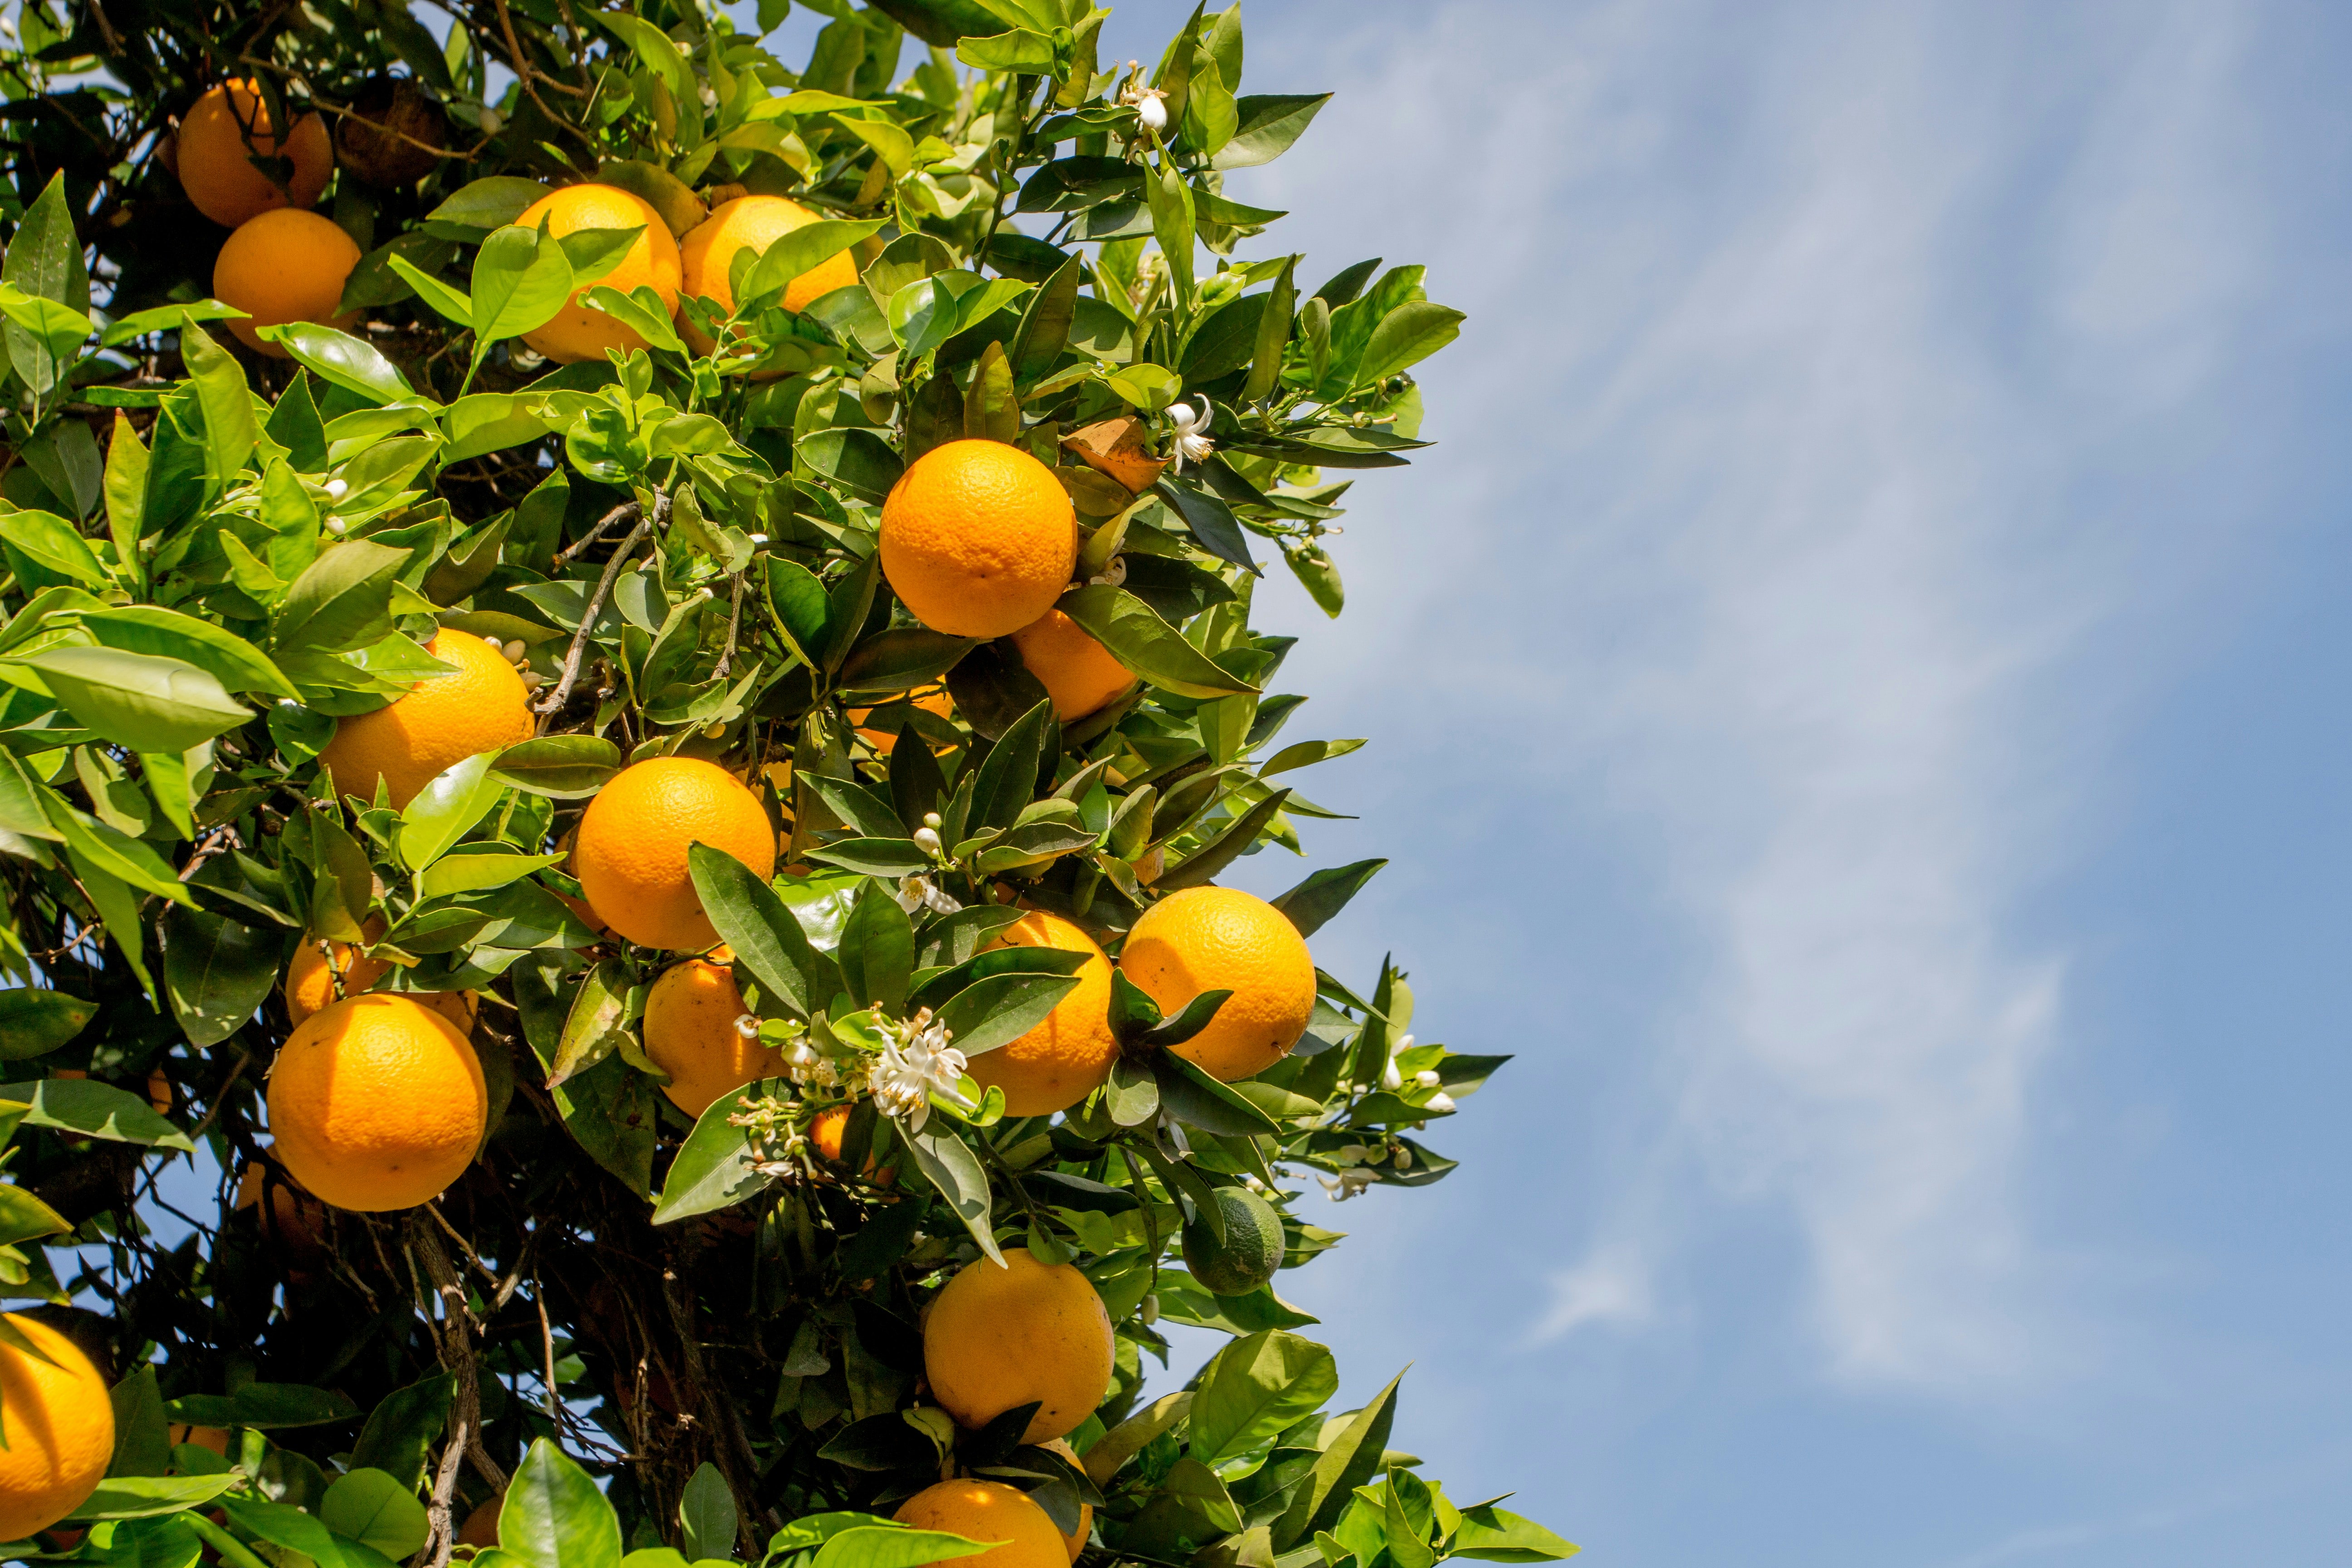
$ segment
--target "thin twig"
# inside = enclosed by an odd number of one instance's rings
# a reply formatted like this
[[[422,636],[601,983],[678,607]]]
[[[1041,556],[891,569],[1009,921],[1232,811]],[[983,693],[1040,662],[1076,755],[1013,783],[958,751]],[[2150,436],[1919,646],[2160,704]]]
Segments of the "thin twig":
[[[225,823],[213,827],[199,840],[187,862],[180,869],[179,879],[184,882],[209,858],[229,848],[244,847],[233,823]]]
[[[638,503],[633,500],[614,508],[596,521],[582,538],[562,551],[555,556],[552,564],[555,569],[560,569],[582,553],[614,525],[637,514],[639,510]]]
[[[744,574],[737,572],[734,575],[730,616],[725,647],[714,668],[711,679],[715,680],[726,678],[736,648],[744,594]]]
[[[551,1322],[541,1286],[534,1273],[533,1279],[534,1300],[541,1327],[546,1384],[546,1408],[551,1417],[557,1416],[560,1407],[555,1358]]]
[[[543,734],[553,715],[564,706],[577,680],[583,652],[596,620],[621,568],[638,542],[648,534],[656,522],[666,520],[670,505],[667,491],[656,491],[653,514],[641,517],[608,563],[586,607],[566,655],[559,680],[550,696],[538,706],[539,732]]]

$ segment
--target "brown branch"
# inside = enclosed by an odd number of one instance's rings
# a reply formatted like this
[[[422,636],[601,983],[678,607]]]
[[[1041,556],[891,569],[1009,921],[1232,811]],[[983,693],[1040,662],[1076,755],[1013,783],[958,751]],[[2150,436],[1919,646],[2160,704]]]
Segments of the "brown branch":
[[[233,823],[224,823],[209,830],[196,845],[189,859],[179,871],[179,879],[186,883],[205,860],[227,849],[244,847]]]
[[[639,510],[638,503],[632,500],[614,508],[596,521],[582,538],[558,553],[552,563],[553,569],[560,569],[582,553],[610,529],[621,521],[636,515]]]
[[[725,647],[714,668],[711,679],[717,680],[726,677],[736,650],[744,592],[744,574],[737,573],[734,576],[730,616]]]
[[[558,683],[549,697],[538,706],[539,721],[538,731],[543,734],[553,715],[562,710],[577,680],[583,652],[597,617],[625,562],[633,550],[651,531],[656,522],[666,521],[669,508],[668,493],[657,490],[653,514],[642,517],[608,563],[584,610],[565,658]]]

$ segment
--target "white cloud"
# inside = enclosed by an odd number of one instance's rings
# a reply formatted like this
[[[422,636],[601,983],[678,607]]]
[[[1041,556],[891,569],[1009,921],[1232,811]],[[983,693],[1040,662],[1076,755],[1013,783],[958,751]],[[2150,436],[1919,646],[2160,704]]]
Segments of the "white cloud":
[[[2251,287],[2254,198],[2234,182],[2230,111],[2240,14],[2221,4],[2093,7],[2098,24],[2064,32],[2030,13],[1856,2],[1804,7],[1624,4],[1539,14],[1455,5],[1406,33],[1393,12],[1335,53],[1352,73],[1328,126],[1260,187],[1285,206],[1362,184],[1366,144],[1395,149],[1382,189],[1444,193],[1438,209],[1380,205],[1325,221],[1324,257],[1382,240],[1433,259],[1432,292],[1473,311],[1467,343],[1432,371],[1447,489],[1366,486],[1363,544],[1341,560],[1375,576],[1383,623],[1342,626],[1315,668],[1382,693],[1402,683],[1554,737],[1517,783],[1553,790],[1463,809],[1595,811],[1596,832],[1636,827],[1666,846],[1659,869],[1705,964],[1696,994],[1656,997],[1664,1130],[1626,1152],[1591,1255],[1559,1274],[1536,1337],[1655,1318],[1652,1271],[1730,1204],[1791,1217],[1807,1250],[1811,1313],[1832,1368],[1853,1378],[1969,1390],[2044,1367],[2065,1350],[2021,1190],[2033,1071],[2061,1039],[2064,948],[2019,932],[2018,902],[2058,865],[2096,777],[2097,711],[2068,663],[2122,596],[2120,522],[2069,510],[2095,443],[2197,391]],[[1449,564],[1428,559],[1438,526],[1466,535]]]

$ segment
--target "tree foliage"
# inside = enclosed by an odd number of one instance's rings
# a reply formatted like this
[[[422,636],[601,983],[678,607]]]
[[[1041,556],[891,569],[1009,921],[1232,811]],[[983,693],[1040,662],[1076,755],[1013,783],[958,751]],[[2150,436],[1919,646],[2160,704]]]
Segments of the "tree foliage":
[[[1002,1092],[951,1074],[887,1107],[857,1089],[927,1024],[973,1055],[1028,1029],[1072,984],[1049,950],[982,951],[1021,902],[1118,938],[1160,893],[1216,879],[1244,855],[1305,853],[1299,771],[1362,742],[1286,738],[1304,700],[1276,687],[1291,640],[1252,628],[1252,593],[1276,553],[1331,616],[1343,603],[1328,542],[1352,478],[1423,446],[1413,367],[1458,330],[1414,266],[1350,265],[1314,289],[1223,175],[1277,158],[1314,121],[1321,95],[1244,93],[1241,11],[1195,12],[1150,70],[1097,59],[1104,13],[1075,0],[832,0],[805,61],[770,52],[786,0],[759,0],[756,28],[670,0],[465,0],[446,14],[373,0],[28,0],[6,55],[5,467],[0,473],[0,988],[2,1293],[72,1328],[116,1383],[114,1472],[61,1530],[7,1549],[17,1559],[264,1568],[447,1562],[461,1519],[503,1496],[493,1568],[653,1568],[740,1556],[793,1568],[908,1568],[977,1548],[888,1522],[894,1503],[952,1468],[1012,1481],[1068,1529],[1087,1505],[1100,1563],[1423,1568],[1449,1556],[1539,1561],[1574,1549],[1494,1503],[1461,1507],[1390,1441],[1399,1384],[1343,1411],[1332,1357],[1273,1287],[1218,1297],[1181,1266],[1185,1232],[1223,1234],[1223,1187],[1267,1194],[1292,1268],[1340,1239],[1294,1211],[1310,1174],[1337,1195],[1436,1182],[1454,1163],[1420,1141],[1503,1061],[1414,1041],[1403,974],[1327,975],[1304,1040],[1269,1071],[1223,1085],[1175,1054],[1217,1002],[1168,1018],[1122,978],[1110,1007],[1122,1051],[1105,1086],[1059,1118],[1006,1118]],[[335,1212],[293,1187],[271,1152],[261,1086],[289,1026],[278,979],[299,949],[324,939],[365,943],[398,992],[473,991],[492,1126],[472,1167],[433,1205],[393,1215]],[[638,1034],[648,984],[676,957],[629,947],[588,924],[562,854],[585,802],[627,763],[671,754],[715,760],[761,789],[784,865],[772,881],[698,849],[693,875],[762,1035],[795,1065],[687,1119],[664,1096]],[[1086,537],[1064,611],[1139,679],[1129,697],[1065,724],[1015,647],[929,630],[896,603],[876,559],[879,505],[908,462],[963,436],[1014,444],[1054,468]],[[228,77],[250,79],[276,124],[325,115],[340,165],[320,208],[360,246],[342,321],[267,327],[284,361],[229,342],[211,268],[226,234],[190,206],[172,166],[177,117]],[[965,1432],[924,1394],[920,1314],[955,1268],[1014,1246],[1082,1268],[1117,1326],[1113,1385],[1062,1455],[1020,1443],[1022,1412]],[[426,646],[445,627],[498,641],[538,677],[538,737],[454,765],[405,808],[335,795],[317,761],[338,724],[446,671]],[[592,179],[635,192],[679,235],[732,195],[785,195],[822,216],[734,266],[731,307],[600,286],[631,232],[553,236],[514,220],[549,189]],[[521,342],[576,295],[645,346],[553,367]],[[1310,938],[1383,863],[1310,870],[1276,903]],[[1179,1393],[1144,1397],[1170,1322],[1231,1336]],[[860,280],[787,311],[788,282],[846,252]],[[813,1116],[851,1104],[837,1161],[814,1150]]]

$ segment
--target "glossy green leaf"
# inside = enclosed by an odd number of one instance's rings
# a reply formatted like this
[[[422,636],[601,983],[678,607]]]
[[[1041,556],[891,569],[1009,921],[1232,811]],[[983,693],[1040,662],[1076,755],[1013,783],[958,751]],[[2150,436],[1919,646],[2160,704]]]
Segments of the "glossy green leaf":
[[[700,1114],[675,1159],[650,1218],[655,1225],[667,1224],[731,1205],[767,1187],[774,1179],[754,1169],[757,1155],[745,1131],[729,1121],[760,1088],[753,1083],[723,1094]]]
[[[399,369],[371,344],[335,329],[313,323],[298,322],[258,329],[257,334],[285,349],[295,360],[325,381],[378,405],[420,397]]]
[[[1257,692],[1257,688],[1219,668],[1140,598],[1122,588],[1105,584],[1078,588],[1064,595],[1055,606],[1109,650],[1121,662],[1152,686],[1184,696],[1205,699]]]
[[[424,870],[454,845],[496,805],[507,786],[491,773],[494,754],[481,753],[457,762],[427,783],[403,811],[398,842],[402,860],[413,870]]]
[[[206,1047],[225,1040],[256,1014],[275,984],[283,955],[283,942],[275,931],[246,925],[190,906],[170,909],[163,923],[165,989],[182,1030],[192,1044]]]
[[[183,752],[253,719],[254,712],[230,696],[215,675],[184,660],[107,647],[58,647],[33,655],[21,661],[38,670],[59,701],[77,721],[114,743],[137,752]]]
[[[20,987],[0,988],[0,1060],[24,1060],[43,1056],[75,1038],[97,1014],[97,1005],[57,990]]]
[[[952,1207],[987,1258],[1001,1267],[1003,1259],[993,1236],[990,1184],[979,1158],[963,1140],[934,1121],[927,1130],[906,1139],[920,1173]]]
[[[335,1479],[329,1487],[318,1509],[319,1519],[334,1533],[356,1542],[397,1563],[422,1549],[429,1534],[427,1512],[412,1489],[383,1470],[356,1467]]]

